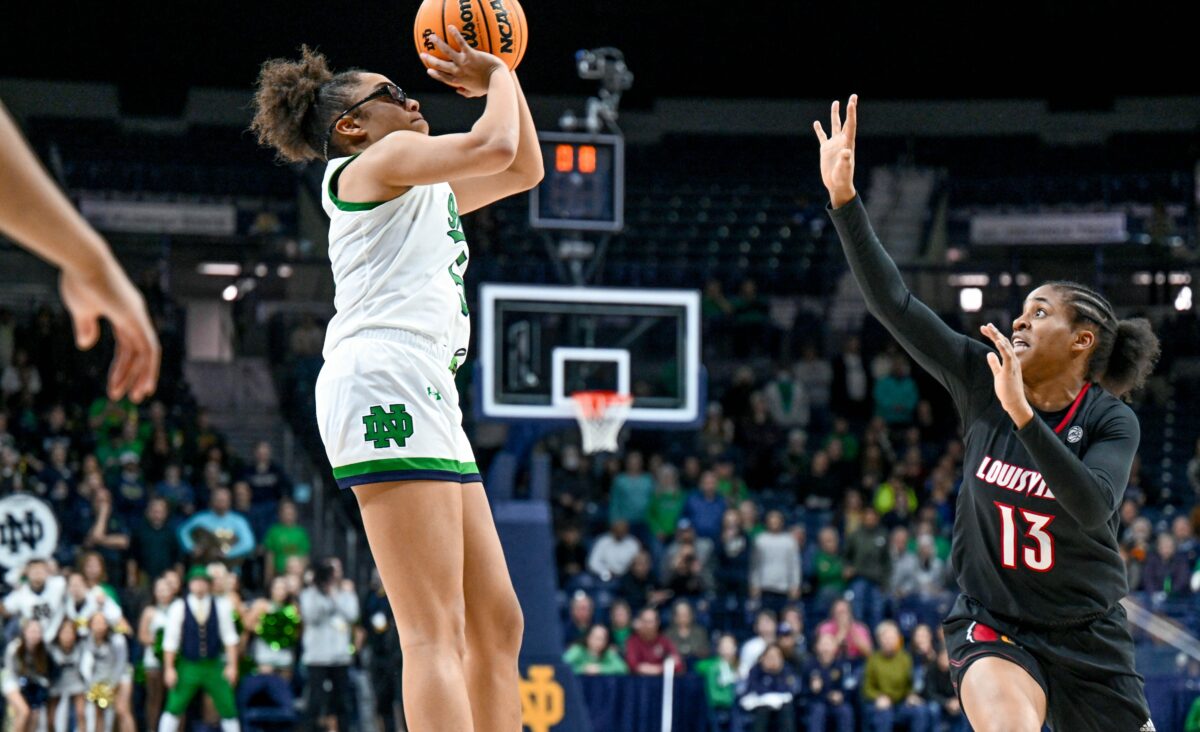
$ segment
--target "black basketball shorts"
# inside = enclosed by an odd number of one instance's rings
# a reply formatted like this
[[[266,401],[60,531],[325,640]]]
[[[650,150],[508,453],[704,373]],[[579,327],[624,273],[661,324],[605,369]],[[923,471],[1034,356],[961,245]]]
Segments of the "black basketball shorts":
[[[972,598],[960,594],[943,624],[954,686],[958,691],[963,676],[974,661],[990,656],[1002,658],[1020,666],[1040,685],[1047,698],[1047,723],[1053,732],[1151,732],[1155,729],[1150,717],[1141,677],[1134,668],[1134,643],[1126,627],[1126,612],[1119,604],[1102,617],[1083,625],[1063,628],[1033,628],[999,620]]]

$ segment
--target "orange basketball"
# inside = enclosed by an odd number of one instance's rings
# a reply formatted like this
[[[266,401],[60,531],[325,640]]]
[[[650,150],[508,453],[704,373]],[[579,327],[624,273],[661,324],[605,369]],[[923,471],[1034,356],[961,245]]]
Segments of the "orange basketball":
[[[475,49],[495,55],[502,59],[510,70],[518,68],[527,47],[527,26],[523,9],[517,0],[424,0],[417,12],[414,29],[414,38],[418,49],[439,58],[444,58],[427,36],[434,33],[453,47],[457,47],[448,34],[448,28],[452,25],[458,28],[469,45]]]

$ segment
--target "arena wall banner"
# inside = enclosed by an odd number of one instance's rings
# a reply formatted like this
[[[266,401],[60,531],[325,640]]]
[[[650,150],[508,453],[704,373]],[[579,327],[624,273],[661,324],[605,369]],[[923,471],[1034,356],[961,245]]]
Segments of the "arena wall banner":
[[[559,659],[522,656],[521,662],[521,678],[519,684],[522,708],[522,728],[531,732],[593,732],[588,713],[577,679],[571,669]]]
[[[52,509],[43,501],[27,494],[12,494],[0,500],[0,565],[9,572],[19,572],[31,558],[50,558],[58,545],[60,528]]]
[[[1114,244],[1128,242],[1127,218],[1124,212],[1092,212],[1088,213],[1069,213],[979,214],[972,216],[970,223],[970,240],[971,244],[994,245],[1049,244]]]
[[[231,203],[156,202],[124,200],[109,200],[85,195],[80,197],[79,208],[84,217],[98,230],[110,232],[162,234],[182,234],[216,236],[230,236],[237,232],[237,207]]]
[[[578,679],[569,667],[562,662],[563,650],[562,628],[557,609],[555,564],[547,559],[555,556],[550,507],[546,501],[495,499],[492,504],[495,523],[516,593],[524,614],[524,631],[520,661],[520,691],[524,729],[530,732],[593,732]]]

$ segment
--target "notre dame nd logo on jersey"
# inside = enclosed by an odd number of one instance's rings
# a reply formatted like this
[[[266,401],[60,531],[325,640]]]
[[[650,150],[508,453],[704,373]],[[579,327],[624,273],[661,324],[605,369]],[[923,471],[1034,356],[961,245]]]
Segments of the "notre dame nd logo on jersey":
[[[450,229],[447,234],[455,244],[464,242],[466,238],[461,226],[461,218],[457,210],[456,199],[454,195],[450,194],[448,200],[448,225]]]
[[[461,272],[456,271],[455,267],[462,267],[469,260],[465,249],[459,255],[454,262],[448,269],[449,274],[459,291],[461,315],[469,316],[469,308],[465,296],[465,283]],[[455,245],[465,242],[466,237],[462,230],[462,223],[457,208],[455,195],[450,194],[448,198],[448,225],[450,229],[447,234]],[[457,357],[454,365],[450,366],[452,371],[457,371]]]
[[[385,411],[383,406],[370,406],[370,413],[361,417],[366,429],[364,439],[368,442],[373,442],[376,449],[387,448],[393,441],[397,447],[405,447],[407,439],[413,435],[413,423],[410,415],[403,404],[392,404],[389,411]]]

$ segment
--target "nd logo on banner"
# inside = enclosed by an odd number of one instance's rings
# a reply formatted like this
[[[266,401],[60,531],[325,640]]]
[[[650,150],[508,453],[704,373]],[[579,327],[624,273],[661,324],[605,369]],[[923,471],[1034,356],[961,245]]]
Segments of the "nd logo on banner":
[[[522,723],[533,732],[551,732],[552,728],[564,719],[565,711],[565,696],[563,686],[554,678],[555,672],[554,666],[544,665],[530,665],[528,669],[528,679],[521,679],[519,683],[522,707]]]

